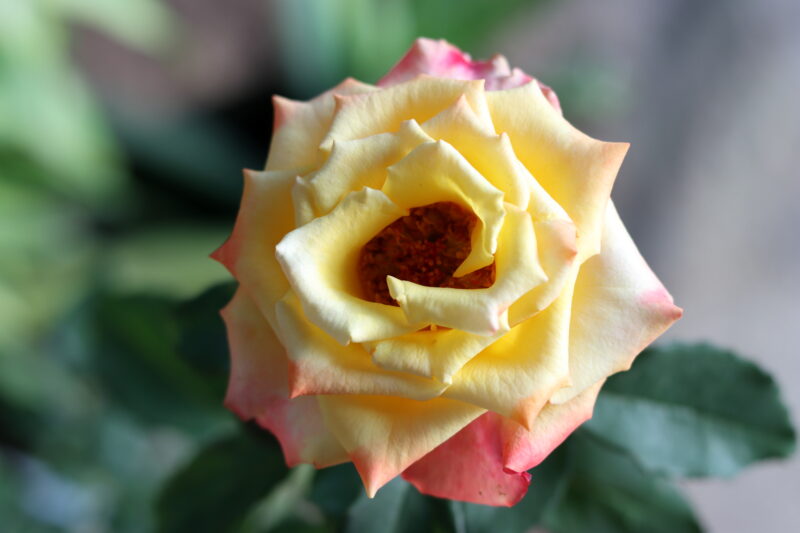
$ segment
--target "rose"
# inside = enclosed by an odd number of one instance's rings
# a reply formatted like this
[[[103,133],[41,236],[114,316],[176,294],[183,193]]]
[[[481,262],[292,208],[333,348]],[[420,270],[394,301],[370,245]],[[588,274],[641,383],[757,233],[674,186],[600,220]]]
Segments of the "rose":
[[[231,238],[214,254],[241,283],[224,313],[233,361],[225,404],[243,419],[253,419],[278,437],[288,464],[309,463],[322,467],[352,460],[370,495],[398,474],[429,495],[494,505],[513,505],[525,494],[531,477],[527,474],[590,415],[600,386],[608,375],[628,368],[636,355],[682,314],[637,251],[609,199],[611,187],[629,145],[596,141],[573,128],[562,116],[554,93],[497,56],[486,62],[474,61],[447,42],[420,39],[376,88],[350,79],[307,103],[275,97],[275,127],[265,171],[246,171],[243,201]]]

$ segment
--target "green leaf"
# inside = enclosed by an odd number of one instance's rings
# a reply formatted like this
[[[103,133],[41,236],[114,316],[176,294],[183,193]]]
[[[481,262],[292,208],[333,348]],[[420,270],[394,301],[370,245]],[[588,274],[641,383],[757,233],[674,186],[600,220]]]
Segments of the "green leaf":
[[[418,533],[430,531],[432,513],[433,509],[429,499],[422,495],[413,486],[398,477],[381,488],[373,499],[369,499],[364,492],[349,510],[347,525],[345,529],[345,533],[357,533],[377,531],[384,533]]]
[[[733,474],[745,466],[761,459],[788,456],[794,448],[795,434],[786,409],[780,399],[778,387],[772,378],[753,363],[743,360],[730,352],[704,344],[693,345],[678,344],[664,348],[651,348],[643,353],[629,372],[620,374],[609,379],[598,400],[593,419],[585,427],[604,439],[631,452],[647,467],[672,475],[689,476],[724,476]]]
[[[348,462],[343,464],[319,470],[316,475],[310,496],[310,500],[318,506],[325,514],[340,517],[345,515],[349,507],[363,492],[363,485],[353,464]]]
[[[542,518],[549,507],[556,499],[562,487],[566,470],[566,455],[560,447],[541,464],[531,471],[532,476],[530,488],[524,498],[517,504],[510,508],[488,506],[450,500],[449,507],[452,515],[453,529],[456,533],[493,533],[499,531],[506,533],[522,533],[528,531],[534,526],[541,523]]]
[[[252,506],[260,500],[285,477],[288,471],[279,444],[270,434],[260,429],[248,427],[236,434],[219,441],[202,450],[190,463],[173,475],[162,492],[157,503],[158,531],[169,533],[223,533],[237,530]]]
[[[228,346],[225,326],[219,312],[231,299],[238,285],[234,281],[214,286],[192,299],[185,302],[178,307],[177,314],[179,332],[178,350],[181,356],[200,373],[213,382],[220,398],[224,395],[229,367]]]
[[[96,330],[99,336],[94,361],[100,378],[110,398],[144,422],[154,424],[169,424],[207,436],[230,422],[230,418],[223,409],[217,388],[177,355],[178,330],[173,310],[174,303],[169,300],[155,297],[115,297],[107,296],[99,300],[96,309]]]
[[[142,293],[157,294],[180,298],[192,297],[212,285],[230,280],[230,275],[224,267],[210,258],[209,254],[225,241],[229,233],[227,228],[196,224],[185,225],[163,225],[159,227],[140,231],[117,240],[107,247],[104,266],[105,284],[112,292],[129,294]]]
[[[579,431],[565,444],[571,464],[567,479],[558,500],[547,512],[544,519],[545,526],[555,533],[684,533],[700,532],[701,528],[688,504],[669,482],[641,468],[632,457],[583,431]]]

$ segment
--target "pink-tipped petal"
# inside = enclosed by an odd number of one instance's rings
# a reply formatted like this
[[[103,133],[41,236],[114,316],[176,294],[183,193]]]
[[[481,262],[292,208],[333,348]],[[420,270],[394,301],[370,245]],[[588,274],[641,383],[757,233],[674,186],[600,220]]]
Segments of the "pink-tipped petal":
[[[328,466],[346,461],[348,457],[336,439],[325,427],[316,397],[289,399],[287,376],[287,362],[283,348],[266,320],[241,287],[222,313],[227,328],[231,357],[231,369],[225,405],[244,420],[254,419],[262,426],[274,434],[280,442],[287,463],[290,467],[300,463],[309,463],[319,467]]]
[[[602,252],[582,265],[576,282],[569,342],[569,364],[572,386],[557,391],[550,400],[555,403],[562,403],[569,400],[596,382],[614,373],[628,369],[637,355],[676,321],[683,311],[673,304],[672,298],[640,254],[611,202],[605,215],[602,237]]]
[[[516,472],[504,468],[502,433],[504,418],[495,413],[487,412],[403,472],[403,477],[423,493],[437,497],[495,506],[512,506],[522,499],[529,487],[531,475],[524,471]]]
[[[499,54],[486,61],[472,60],[471,56],[444,40],[436,40],[425,38],[418,38],[403,58],[378,82],[378,86],[387,87],[410,80],[421,74],[453,79],[468,80],[485,79],[485,90],[502,90],[515,88],[534,81],[534,78],[517,68],[511,69],[505,57]],[[554,91],[549,87],[537,81],[538,85],[548,101],[556,110],[561,111],[560,103]]]
[[[604,380],[595,384],[565,404],[549,404],[542,409],[529,430],[506,418],[502,429],[504,466],[510,471],[523,472],[538,465],[574,431],[584,422],[591,418],[596,399]]]

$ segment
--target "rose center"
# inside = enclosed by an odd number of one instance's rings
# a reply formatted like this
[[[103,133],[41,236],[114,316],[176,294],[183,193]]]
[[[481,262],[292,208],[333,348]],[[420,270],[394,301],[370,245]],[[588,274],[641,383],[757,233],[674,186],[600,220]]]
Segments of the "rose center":
[[[425,206],[412,208],[407,216],[401,217],[384,228],[363,247],[359,257],[358,272],[364,296],[367,300],[390,305],[398,305],[390,295],[386,279],[387,275],[429,287],[445,287],[465,289],[487,288],[495,281],[495,268],[494,264],[457,278],[452,275],[470,253],[472,231],[478,219],[472,212],[452,202],[439,202]]]

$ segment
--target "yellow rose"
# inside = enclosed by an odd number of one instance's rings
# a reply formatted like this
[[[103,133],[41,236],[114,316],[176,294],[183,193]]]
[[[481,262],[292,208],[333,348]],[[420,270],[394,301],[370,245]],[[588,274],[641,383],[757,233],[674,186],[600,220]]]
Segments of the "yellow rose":
[[[524,495],[530,481],[528,472],[589,416],[604,378],[629,367],[634,357],[682,314],[641,257],[611,203],[609,192],[629,145],[595,140],[575,129],[562,117],[555,94],[499,57],[477,62],[445,42],[421,39],[376,87],[350,79],[307,103],[275,97],[275,128],[265,171],[246,171],[244,194],[232,237],[214,254],[241,283],[224,314],[233,359],[226,405],[244,419],[254,419],[279,438],[288,464],[311,463],[319,468],[352,460],[370,495],[400,473],[421,491],[436,496],[492,505],[513,505]]]

